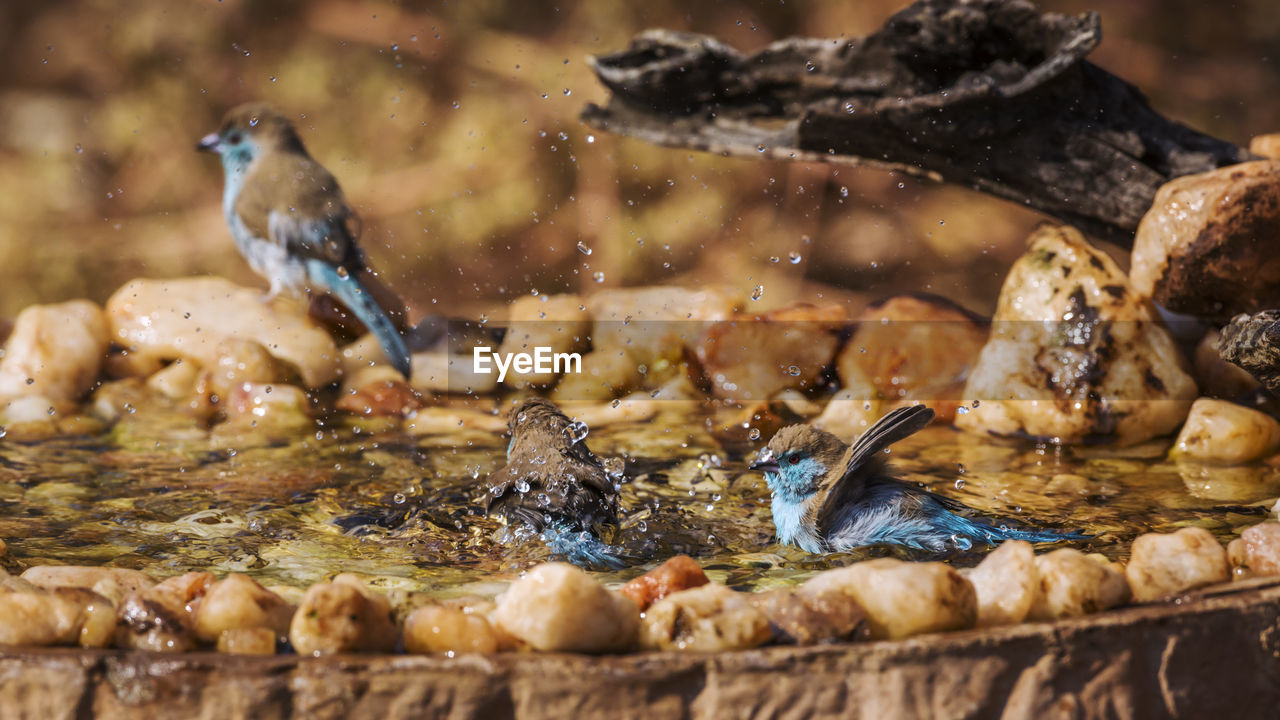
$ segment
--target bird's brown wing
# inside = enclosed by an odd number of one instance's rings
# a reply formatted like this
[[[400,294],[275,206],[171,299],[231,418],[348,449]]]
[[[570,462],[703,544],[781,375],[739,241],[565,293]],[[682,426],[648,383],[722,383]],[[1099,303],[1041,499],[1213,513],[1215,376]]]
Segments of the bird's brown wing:
[[[353,272],[364,264],[356,244],[351,223],[353,215],[335,178],[322,166],[309,158],[295,153],[275,152],[263,156],[254,163],[245,179],[234,208],[241,220],[254,235],[282,245],[297,257],[319,259],[334,265],[343,265]]]
[[[843,457],[844,471],[829,488],[817,515],[817,526],[823,536],[835,518],[837,512],[855,501],[862,492],[867,476],[886,473],[881,455],[885,448],[921,430],[931,422],[935,414],[933,409],[920,405],[897,409],[882,417],[857,439]]]

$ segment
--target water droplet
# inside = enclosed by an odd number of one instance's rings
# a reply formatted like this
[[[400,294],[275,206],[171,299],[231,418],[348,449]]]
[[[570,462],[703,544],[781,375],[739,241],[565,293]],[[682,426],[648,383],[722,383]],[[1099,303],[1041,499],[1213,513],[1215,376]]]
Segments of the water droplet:
[[[75,147],[75,151],[78,155],[79,154],[83,153],[83,148],[81,144],[76,142]]]
[[[605,274],[601,271],[595,271],[592,275],[593,280],[597,283],[603,283],[605,279]]]
[[[593,252],[591,248],[581,241],[577,243],[577,247],[578,251],[585,255],[589,256]]]
[[[966,481],[962,478],[958,478],[954,484],[955,489],[960,490],[964,489],[966,485]]]
[[[756,285],[752,291],[750,297],[751,300],[756,301],[760,300],[764,293],[764,285]]]
[[[787,369],[787,374],[794,377],[798,377],[801,373],[801,369],[796,365],[790,365]]]
[[[400,492],[398,492],[393,496],[392,500],[394,504],[402,504],[406,502],[407,498],[405,494]]]
[[[754,441],[759,439],[761,435],[759,428],[751,428],[748,433],[749,439]]]
[[[959,406],[957,409],[957,413],[962,415],[969,413],[969,408],[964,406]]]
[[[571,90],[568,88],[564,88],[563,93],[563,95],[567,97],[571,95]]]
[[[780,258],[777,256],[770,256],[769,258],[769,262],[775,264],[779,262],[780,262]]]
[[[967,471],[966,470],[965,466],[961,463],[957,463],[957,471],[959,474],[963,474]]]
[[[980,405],[980,401],[978,400],[974,400],[971,404],[973,408],[978,408]]]
[[[788,259],[791,264],[798,264],[802,259],[802,255],[797,252],[793,251],[788,254]]]
[[[527,479],[521,478],[514,484],[514,488],[517,492],[522,494],[527,493],[530,489],[530,484]]]
[[[589,434],[589,428],[584,422],[576,421],[565,427],[565,432],[570,438],[573,443],[583,442]]]
[[[952,535],[950,539],[956,548],[963,551],[966,551],[971,549],[973,545],[971,540],[965,537],[957,535]]]

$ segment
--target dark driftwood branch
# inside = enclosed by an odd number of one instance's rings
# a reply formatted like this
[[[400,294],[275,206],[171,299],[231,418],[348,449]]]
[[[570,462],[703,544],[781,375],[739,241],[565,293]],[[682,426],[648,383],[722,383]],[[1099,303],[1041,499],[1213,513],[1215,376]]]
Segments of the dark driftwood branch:
[[[1262,383],[1274,395],[1280,398],[1280,310],[1269,310],[1250,315],[1239,315],[1222,329],[1216,348],[1223,359],[1242,367]]]
[[[1128,245],[1157,188],[1172,178],[1250,159],[1247,150],[1189,129],[1154,112],[1136,88],[1083,59],[1102,37],[1098,15],[1043,14],[1023,0],[922,0],[892,17],[882,30],[862,40],[786,39],[748,57],[710,37],[656,30],[638,35],[627,50],[592,60],[597,75],[613,93],[606,107],[588,105],[582,119],[595,127],[665,145],[738,155],[860,164],[874,163],[988,192],[1035,209],[1089,232]]]

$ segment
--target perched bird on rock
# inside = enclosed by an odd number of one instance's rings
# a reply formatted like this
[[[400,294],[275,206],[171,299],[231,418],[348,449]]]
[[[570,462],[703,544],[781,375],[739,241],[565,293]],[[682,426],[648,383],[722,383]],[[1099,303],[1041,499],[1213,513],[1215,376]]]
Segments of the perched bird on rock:
[[[282,291],[327,293],[338,299],[374,334],[391,364],[407,379],[411,372],[410,354],[391,315],[404,316],[403,306],[368,267],[356,241],[358,223],[333,175],[308,155],[290,120],[265,104],[247,104],[229,110],[219,130],[202,138],[197,148],[220,155],[224,171],[223,210],[237,247],[253,269],[270,282],[270,297]]]
[[[514,407],[509,416],[509,428],[512,436],[507,453],[507,465],[489,476],[486,484],[487,512],[503,512],[509,521],[527,523],[537,530],[550,526],[562,531],[590,530],[598,524],[615,522],[618,509],[618,492],[603,463],[586,445],[587,426],[567,418],[551,401],[541,398],[531,398]]]
[[[1081,533],[1058,533],[997,527],[956,513],[975,512],[959,502],[939,496],[893,477],[881,455],[888,446],[924,428],[934,418],[934,411],[922,405],[897,409],[881,418],[849,447],[832,434],[803,424],[779,429],[751,468],[763,471],[772,495],[772,512],[779,542],[795,545],[811,553],[840,552],[863,546],[893,544],[924,550],[969,549],[974,542],[993,544],[1010,539],[1044,542],[1086,539]]]

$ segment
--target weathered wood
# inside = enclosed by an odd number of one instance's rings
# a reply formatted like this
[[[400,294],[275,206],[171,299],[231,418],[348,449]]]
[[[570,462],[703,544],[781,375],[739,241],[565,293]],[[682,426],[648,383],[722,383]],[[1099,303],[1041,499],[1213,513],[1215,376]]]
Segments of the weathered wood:
[[[1086,231],[1128,245],[1157,188],[1172,178],[1250,159],[1248,150],[1189,129],[1154,112],[1138,89],[1083,59],[1101,40],[1100,20],[1094,12],[1076,17],[1040,12],[1024,0],[922,0],[890,18],[883,29],[863,39],[786,39],[748,56],[710,37],[657,30],[640,33],[627,50],[591,60],[598,77],[613,92],[607,106],[587,105],[581,117],[591,126],[660,144],[735,155],[858,164],[873,163],[984,191],[1038,210]]]
[[[1280,310],[1268,310],[1251,315],[1243,314],[1236,317],[1223,329],[1215,347],[1222,358],[1243,368],[1257,379],[1274,395],[1280,398]]]

